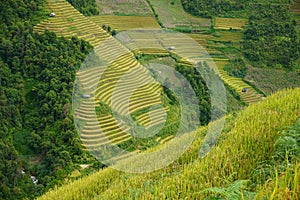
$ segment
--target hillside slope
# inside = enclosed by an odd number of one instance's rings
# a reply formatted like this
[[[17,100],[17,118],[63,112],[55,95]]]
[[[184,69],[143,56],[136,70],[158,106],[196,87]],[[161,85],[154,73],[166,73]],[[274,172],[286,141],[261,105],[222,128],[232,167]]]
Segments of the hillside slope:
[[[205,194],[199,192],[205,188],[214,187],[226,187],[228,183],[236,180],[249,179],[257,186],[258,182],[257,178],[251,175],[253,170],[257,168],[259,164],[270,159],[274,150],[274,142],[278,137],[280,132],[288,126],[295,124],[300,115],[300,88],[295,88],[297,89],[281,91],[269,97],[264,101],[251,106],[237,115],[233,122],[230,116],[228,118],[229,124],[223,134],[218,144],[207,156],[202,159],[198,159],[198,152],[202,144],[207,127],[199,129],[196,139],[188,151],[175,162],[168,167],[151,173],[143,174],[130,174],[117,171],[111,168],[107,168],[89,176],[53,190],[40,197],[41,200],[52,199],[125,199],[133,198],[142,199],[178,199],[182,198],[193,199],[203,199]],[[291,188],[285,186],[284,194],[289,196],[282,196],[281,198],[291,197],[292,192],[295,198],[298,196],[299,189],[297,176],[296,174]],[[273,197],[282,190],[275,189],[272,195]],[[299,172],[299,165],[296,164],[295,171]]]
[[[92,67],[82,68],[77,72],[76,87],[80,88],[77,93],[73,93],[73,107],[76,127],[78,128],[81,140],[86,148],[92,151],[99,148],[106,148],[105,145],[109,145],[109,141],[103,136],[106,136],[113,141],[113,146],[122,145],[135,139],[129,134],[133,129],[126,124],[120,128],[121,120],[114,120],[112,113],[108,113],[100,117],[95,115],[95,108],[101,104],[106,105],[120,114],[128,116],[133,113],[146,109],[156,105],[160,105],[161,101],[160,93],[162,89],[152,77],[147,69],[136,60],[134,54],[126,48],[114,38],[101,28],[80,13],[67,2],[63,0],[47,0],[49,8],[57,14],[54,18],[50,18],[42,22],[35,27],[35,31],[42,32],[46,30],[54,31],[57,35],[68,37],[74,35],[89,42],[94,48],[95,54],[101,61],[101,65]],[[113,96],[114,92],[125,75],[130,78],[122,82],[122,87],[120,87],[118,95]],[[87,99],[82,98],[82,94],[89,94],[91,98]],[[136,92],[130,97],[129,89]],[[156,119],[158,124],[164,121],[160,119]],[[128,104],[123,103],[128,101]],[[133,149],[137,151],[140,149]]]

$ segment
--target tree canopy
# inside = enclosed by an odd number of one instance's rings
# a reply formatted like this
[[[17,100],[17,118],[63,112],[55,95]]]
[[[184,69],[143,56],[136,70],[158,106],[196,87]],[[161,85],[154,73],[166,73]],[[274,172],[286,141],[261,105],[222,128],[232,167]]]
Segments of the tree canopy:
[[[280,68],[285,68],[290,69],[296,66],[296,62],[299,56],[300,47],[299,40],[297,36],[296,25],[296,21],[292,17],[287,6],[279,6],[260,5],[254,9],[253,13],[249,18],[249,24],[244,32],[244,36],[243,49],[245,57],[249,59],[256,66],[266,66]]]
[[[42,9],[42,1],[8,0],[1,3],[0,10],[0,25],[1,29],[0,38],[0,153],[1,160],[0,169],[0,199],[12,199],[33,198],[52,186],[61,182],[74,168],[74,163],[83,162],[87,159],[94,159],[82,150],[79,137],[76,133],[71,116],[71,98],[76,71],[92,48],[91,44],[74,37],[68,38],[57,37],[55,33],[47,31],[43,34],[39,34],[33,31],[33,24],[37,18],[43,18]],[[32,175],[38,178],[38,184],[34,184],[30,177]]]
[[[87,16],[94,15],[98,15],[99,13],[99,11],[96,3],[95,0],[66,0],[70,3],[80,12],[84,15]]]

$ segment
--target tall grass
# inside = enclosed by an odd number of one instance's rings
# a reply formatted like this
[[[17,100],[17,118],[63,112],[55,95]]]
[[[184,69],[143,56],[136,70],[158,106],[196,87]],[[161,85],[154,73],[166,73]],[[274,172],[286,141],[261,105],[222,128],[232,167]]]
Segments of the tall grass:
[[[230,120],[225,132],[221,136],[219,142],[208,155],[201,160],[198,156],[198,152],[202,144],[207,127],[200,128],[196,140],[188,150],[179,159],[169,166],[165,168],[151,173],[139,174],[130,174],[117,171],[109,168],[102,170],[97,173],[64,186],[60,188],[56,188],[38,199],[167,199],[205,199],[209,194],[200,192],[207,188],[217,187],[220,188],[226,188],[230,187],[229,182],[234,183],[243,183],[236,180],[244,180],[251,179],[253,183],[257,182],[255,178],[251,178],[251,174],[261,163],[271,159],[275,151],[274,141],[278,138],[282,130],[287,126],[294,124],[300,115],[300,88],[296,88],[278,92],[262,102],[251,106],[237,115],[234,121]],[[264,194],[269,193],[271,198],[275,199],[287,191],[280,185],[288,183],[292,183],[293,187],[289,191],[290,197],[295,199],[299,194],[299,163],[294,166],[295,176],[292,177],[287,174],[276,174],[274,181],[268,182],[255,192]]]
[[[257,199],[295,199],[299,199],[299,192],[300,188],[299,184],[300,178],[299,174],[300,172],[300,133],[300,117],[295,126],[290,127],[288,130],[284,130],[276,141],[274,145],[275,149],[272,160],[268,161],[266,167],[260,172],[267,173],[268,179],[263,184],[258,186]]]

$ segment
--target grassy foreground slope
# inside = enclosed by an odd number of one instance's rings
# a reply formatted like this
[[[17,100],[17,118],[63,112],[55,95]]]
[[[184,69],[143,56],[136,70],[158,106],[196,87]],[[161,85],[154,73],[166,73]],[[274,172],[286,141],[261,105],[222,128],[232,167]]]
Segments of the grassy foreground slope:
[[[202,189],[213,187],[224,187],[228,186],[228,182],[232,182],[236,180],[250,179],[254,185],[254,188],[259,188],[258,180],[251,175],[253,170],[257,168],[260,163],[271,159],[272,154],[274,150],[274,142],[278,137],[280,132],[288,126],[294,124],[300,115],[300,88],[296,88],[278,92],[259,103],[252,105],[237,115],[233,122],[230,116],[228,118],[229,124],[220,139],[219,142],[207,156],[202,159],[198,158],[198,152],[202,144],[207,127],[200,128],[193,144],[180,158],[168,167],[151,173],[141,174],[129,174],[121,172],[108,168],[102,170],[85,178],[81,179],[59,188],[56,188],[38,199],[127,199],[131,198],[144,199],[178,199],[182,198],[191,199],[203,199],[207,193],[199,193]],[[299,192],[299,181],[296,174],[291,187],[276,184],[275,188],[271,187],[265,193],[260,195],[270,194],[272,198],[279,197],[275,199],[292,199],[291,194],[297,197]],[[299,164],[296,163],[295,171],[299,171]],[[256,194],[260,192],[253,189]],[[269,199],[270,195],[265,197]]]

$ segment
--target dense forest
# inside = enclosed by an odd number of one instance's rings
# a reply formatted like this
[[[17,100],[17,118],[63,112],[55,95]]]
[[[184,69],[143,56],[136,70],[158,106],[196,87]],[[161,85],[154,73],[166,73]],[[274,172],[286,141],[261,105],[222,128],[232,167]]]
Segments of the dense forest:
[[[250,15],[255,7],[259,5],[268,5],[266,6],[274,5],[283,4],[281,5],[286,5],[290,3],[290,0],[263,0],[265,1],[259,0],[221,0],[223,1],[217,0],[212,0],[208,1],[204,0],[182,0],[182,4],[185,10],[194,15],[202,17],[206,17],[210,18],[215,16],[234,17],[246,17]]]
[[[98,15],[99,13],[98,7],[97,6],[95,0],[66,0],[70,3],[80,12],[84,15],[87,16],[94,15]]]
[[[182,65],[178,64],[177,66],[176,64],[176,71],[180,72],[187,80],[190,84],[195,92],[196,95],[198,100],[199,110],[199,116],[200,124],[203,125],[207,125],[211,119],[211,108],[210,95],[207,87],[201,75],[197,70],[196,68],[192,68],[189,66]]]
[[[280,6],[275,5],[270,7],[269,5],[259,5],[249,17],[249,24],[244,33],[244,38],[243,49],[245,57],[249,59],[256,66],[266,66],[270,67],[291,69],[296,67],[296,62],[299,57],[300,47],[299,38],[297,38],[296,21],[293,19],[288,6]]]
[[[206,0],[183,0],[182,3],[184,8],[189,12],[197,16],[206,17],[212,17],[217,15],[224,14],[228,13],[229,11],[243,9],[244,7],[245,0],[225,0],[221,1],[217,0],[211,0],[209,4]]]
[[[0,152],[1,159],[0,170],[1,183],[0,188],[0,199],[12,199],[31,198],[42,193],[47,189],[61,182],[75,167],[75,163],[93,159],[88,153],[82,150],[80,139],[76,133],[70,112],[71,106],[71,98],[76,71],[88,53],[93,49],[87,42],[75,38],[67,39],[58,37],[52,32],[46,31],[41,36],[33,31],[33,23],[48,16],[43,10],[43,1],[9,0],[1,3],[0,12],[1,31],[0,36]],[[33,175],[38,181],[33,184]]]

